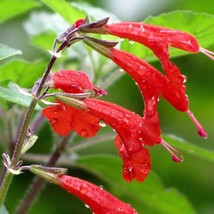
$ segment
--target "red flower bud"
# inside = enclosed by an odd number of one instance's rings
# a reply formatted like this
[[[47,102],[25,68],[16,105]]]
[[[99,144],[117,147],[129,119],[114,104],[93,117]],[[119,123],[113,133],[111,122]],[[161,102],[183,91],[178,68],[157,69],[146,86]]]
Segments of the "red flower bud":
[[[61,71],[54,73],[53,74],[52,81],[53,79],[53,85],[55,89],[60,89],[65,92],[70,93],[81,93],[85,91],[86,90],[93,90],[93,85],[85,72],[80,71],[66,70],[61,70]]]
[[[59,185],[70,193],[74,195],[80,199],[91,209],[94,214],[102,214],[106,213],[119,214],[137,214],[137,212],[130,205],[123,202],[118,199],[100,187],[86,181],[71,176],[65,175],[61,175],[58,177],[59,181]]]

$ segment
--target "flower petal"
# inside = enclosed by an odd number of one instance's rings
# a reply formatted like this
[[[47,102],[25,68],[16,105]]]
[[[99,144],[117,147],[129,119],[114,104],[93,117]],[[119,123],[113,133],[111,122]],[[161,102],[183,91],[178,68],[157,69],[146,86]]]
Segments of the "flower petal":
[[[100,119],[98,117],[94,116],[87,112],[80,110],[76,110],[76,112],[73,116],[73,122],[72,120],[73,126],[74,128],[77,133],[81,136],[85,138],[91,137],[97,134],[97,133],[101,127],[100,127],[99,123]]]
[[[55,106],[46,107],[46,108],[42,110],[42,114],[48,119],[53,129],[59,134],[63,136],[65,136],[69,134],[73,129],[72,122],[73,109],[69,106],[65,104],[61,103],[57,103],[59,104]]]
[[[149,152],[144,146],[140,151],[133,153],[129,152],[128,148],[127,150],[125,146],[120,137],[117,135],[115,139],[115,144],[118,150],[119,154],[123,161],[123,176],[125,180],[130,182],[131,181],[134,179],[138,180],[140,182],[144,181],[148,174],[149,174],[151,167],[151,162]]]

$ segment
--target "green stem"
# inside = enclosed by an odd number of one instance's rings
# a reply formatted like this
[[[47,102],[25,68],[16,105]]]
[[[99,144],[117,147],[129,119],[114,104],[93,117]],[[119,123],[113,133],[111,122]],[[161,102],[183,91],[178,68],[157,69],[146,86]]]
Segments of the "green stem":
[[[5,199],[5,197],[9,188],[11,182],[13,177],[13,174],[8,171],[7,171],[4,177],[0,190],[0,208],[1,208]]]
[[[29,125],[36,105],[38,101],[36,98],[33,98],[31,102],[27,112],[26,113],[22,127],[19,135],[18,140],[15,146],[14,152],[12,158],[12,167],[16,167],[16,163],[17,164],[19,160],[21,155],[21,151],[24,143],[25,137],[26,139],[26,134],[28,130]]]
[[[56,57],[53,55],[50,60],[48,66],[47,66],[39,86],[35,94],[35,96],[32,100],[29,106],[24,119],[20,132],[12,157],[11,167],[16,169],[16,166],[19,161],[21,155],[21,151],[25,140],[30,122],[36,106],[38,99],[46,80],[47,79],[52,67],[56,60]],[[7,170],[3,179],[2,183],[0,187],[0,207],[1,207],[3,203],[8,190],[13,177],[13,175]],[[56,52],[58,52],[64,49],[67,45],[67,41],[63,42]]]

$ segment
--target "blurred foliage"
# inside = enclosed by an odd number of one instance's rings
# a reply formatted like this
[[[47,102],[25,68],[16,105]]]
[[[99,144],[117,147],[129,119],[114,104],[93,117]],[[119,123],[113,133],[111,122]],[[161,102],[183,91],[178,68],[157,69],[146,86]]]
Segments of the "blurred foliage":
[[[201,54],[188,55],[184,52],[172,50],[171,55],[174,61],[188,78],[187,84],[187,92],[190,102],[190,108],[206,128],[209,136],[204,145],[203,140],[197,137],[195,128],[185,114],[176,111],[167,103],[161,100],[159,108],[162,129],[166,141],[180,150],[186,159],[183,163],[177,164],[171,161],[169,155],[160,145],[150,148],[153,164],[151,173],[144,183],[127,183],[123,181],[121,174],[122,169],[121,162],[113,145],[115,133],[108,127],[103,128],[95,138],[87,140],[76,136],[71,138],[66,152],[59,161],[57,165],[69,167],[69,174],[88,180],[100,185],[128,203],[132,204],[139,213],[180,213],[184,214],[195,213],[204,213],[208,214],[214,212],[214,176],[213,172],[214,162],[214,146],[213,141],[214,137],[213,124],[214,120],[213,77],[213,62]],[[48,53],[56,36],[60,35],[71,23],[88,13],[93,20],[109,16],[117,21],[117,14],[105,11],[102,5],[103,1],[86,1],[97,7],[93,8],[84,1],[70,1],[58,0],[24,1],[18,0],[1,0],[0,5],[1,10],[0,21],[0,44],[0,84],[0,105],[7,113],[0,114],[0,126],[6,134],[11,124],[15,132],[17,127],[13,127],[11,120],[6,121],[4,116],[11,117],[9,113],[14,109],[14,103],[25,106],[29,104],[29,97],[20,92],[21,88],[14,87],[10,88],[12,82],[21,87],[30,88],[41,76],[50,57]],[[139,91],[133,81],[111,62],[90,49],[86,48],[83,44],[76,44],[64,53],[64,57],[55,64],[54,71],[62,68],[81,69],[86,71],[94,82],[108,90],[108,96],[104,98],[128,108],[141,114],[143,109],[143,102]],[[214,7],[210,6],[210,0],[199,1],[191,0],[178,0],[169,2],[163,11],[154,10],[154,14],[170,11],[159,16],[146,19],[147,22],[187,31],[195,35],[203,47],[212,50],[214,46],[213,35],[213,22]],[[90,213],[83,203],[54,185],[48,184],[42,192],[28,214],[45,213]],[[39,139],[35,146],[25,158],[25,162],[43,164],[57,144],[61,141],[60,137],[53,134],[47,122],[42,121],[38,133]],[[33,177],[29,172],[16,177],[10,189],[5,205],[9,213],[15,213],[16,206],[21,200],[28,187],[32,181]],[[161,70],[159,62],[143,47],[136,44],[132,45],[125,41],[120,46],[148,60]],[[0,149],[2,154],[6,144],[11,145],[11,137],[4,138],[0,136]],[[194,12],[179,12],[178,10],[193,10]],[[18,115],[22,115],[24,109],[20,107]],[[195,12],[208,12],[210,14],[199,14]],[[24,55],[16,56],[22,52],[16,50],[21,50]],[[139,7],[143,7],[143,3],[139,3]],[[3,207],[3,212],[8,213]],[[142,19],[146,18],[142,13]]]

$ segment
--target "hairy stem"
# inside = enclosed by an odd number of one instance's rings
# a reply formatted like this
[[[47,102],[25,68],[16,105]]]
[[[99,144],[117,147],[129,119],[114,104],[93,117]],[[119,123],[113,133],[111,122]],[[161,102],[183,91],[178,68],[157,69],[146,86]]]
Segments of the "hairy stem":
[[[39,85],[29,106],[27,111],[22,125],[20,131],[18,139],[15,146],[14,152],[13,152],[11,165],[10,167],[15,169],[17,164],[19,161],[21,155],[21,151],[25,140],[30,122],[34,112],[36,106],[38,102],[38,99],[45,83],[54,64],[57,58],[54,54],[53,54],[46,69]],[[12,180],[13,176],[9,171],[7,171],[4,176],[2,183],[0,187],[0,207],[2,206],[10,184]],[[68,43],[67,41],[64,41],[56,51],[57,53],[61,51],[67,47]]]

